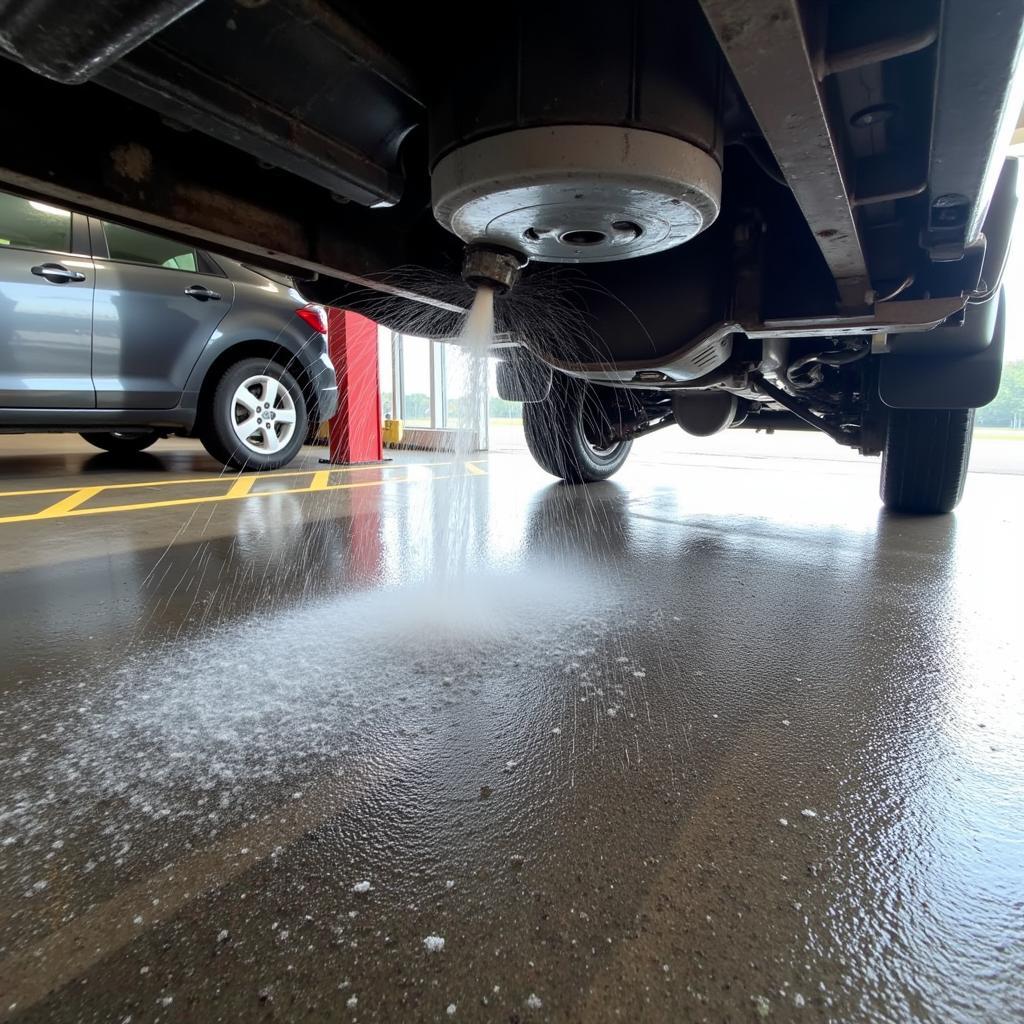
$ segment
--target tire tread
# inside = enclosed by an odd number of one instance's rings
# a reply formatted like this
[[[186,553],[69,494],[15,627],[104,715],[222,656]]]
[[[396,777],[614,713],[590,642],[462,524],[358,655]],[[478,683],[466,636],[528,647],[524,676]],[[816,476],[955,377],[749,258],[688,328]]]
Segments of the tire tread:
[[[885,507],[894,511],[925,515],[946,514],[954,509],[963,495],[971,447],[974,412],[971,408],[946,410],[893,410],[890,415],[882,464],[880,494]]]
[[[621,468],[632,446],[632,440],[623,442],[612,459],[601,460],[593,456],[584,438],[582,426],[582,413],[589,396],[586,387],[557,373],[547,398],[540,402],[523,404],[523,424],[528,449],[539,466],[550,474],[573,484],[589,483],[607,479]]]

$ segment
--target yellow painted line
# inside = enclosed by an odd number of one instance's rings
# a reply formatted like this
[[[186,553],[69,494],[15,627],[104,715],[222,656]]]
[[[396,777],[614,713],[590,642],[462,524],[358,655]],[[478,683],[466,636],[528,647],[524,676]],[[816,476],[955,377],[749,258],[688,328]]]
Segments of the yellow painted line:
[[[78,489],[73,493],[30,517],[37,519],[47,519],[63,517],[82,504],[95,496],[104,489],[99,486],[92,486]]]
[[[0,517],[0,524],[7,524],[36,521],[43,519],[62,518],[192,505],[293,494],[312,493],[310,488],[302,487],[233,495],[228,494],[175,499],[154,502],[84,508],[71,507],[68,511],[54,514],[55,505],[41,513],[26,514]],[[431,481],[450,478],[448,474],[423,477],[414,476],[328,485],[321,491],[332,491],[381,486],[388,484],[412,483],[425,480]],[[100,491],[104,488],[85,488],[84,491]],[[86,500],[94,495],[90,493],[80,500]]]
[[[329,483],[330,471],[324,470],[315,472],[309,488],[310,491],[321,491],[327,489]]]
[[[341,466],[328,470],[304,471],[276,471],[265,473],[255,473],[242,475],[256,479],[278,479],[311,476],[315,477],[319,473],[347,473],[404,468],[411,466],[426,466],[430,467],[449,466],[450,462],[429,463],[425,462],[395,465],[381,464],[375,465]],[[173,479],[99,485],[103,490],[113,490],[218,483],[242,478],[224,474],[197,478]],[[79,485],[72,486],[0,492],[0,498],[67,493],[79,490]]]
[[[253,475],[251,476],[239,476],[224,496],[226,498],[231,498],[242,497],[248,495],[256,481],[257,477]]]
[[[479,466],[472,462],[467,461],[465,464],[466,469],[470,475],[487,475],[486,471],[480,468]]]

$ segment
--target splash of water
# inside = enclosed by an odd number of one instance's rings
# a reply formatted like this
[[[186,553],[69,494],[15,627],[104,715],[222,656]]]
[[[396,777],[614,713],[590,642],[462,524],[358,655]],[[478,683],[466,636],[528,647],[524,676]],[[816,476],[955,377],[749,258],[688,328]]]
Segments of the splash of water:
[[[468,348],[472,354],[478,357],[486,358],[488,347],[493,343],[494,325],[494,291],[486,285],[480,285],[477,290],[459,342]]]
[[[477,291],[456,344],[459,358],[449,360],[449,366],[459,368],[448,375],[451,392],[458,394],[458,414],[451,455],[452,461],[451,476],[445,487],[438,488],[432,511],[435,547],[440,556],[436,563],[437,581],[445,601],[455,607],[469,571],[469,556],[476,534],[481,528],[480,515],[485,513],[481,503],[475,501],[483,481],[477,460],[485,432],[489,350],[494,340],[494,291],[482,285]]]

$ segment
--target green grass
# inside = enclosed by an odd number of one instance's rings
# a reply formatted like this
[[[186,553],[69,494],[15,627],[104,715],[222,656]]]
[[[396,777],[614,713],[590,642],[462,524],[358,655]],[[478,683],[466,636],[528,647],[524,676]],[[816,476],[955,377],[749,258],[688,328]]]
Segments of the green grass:
[[[1024,440],[1024,429],[1016,429],[1004,427],[983,427],[975,427],[974,434],[975,437],[982,440],[1003,440],[1020,441]]]
[[[975,427],[974,436],[980,440],[1003,440],[1024,441],[1024,429],[1015,429],[1003,427],[982,427]],[[522,418],[490,417],[491,426],[506,427],[522,426]]]

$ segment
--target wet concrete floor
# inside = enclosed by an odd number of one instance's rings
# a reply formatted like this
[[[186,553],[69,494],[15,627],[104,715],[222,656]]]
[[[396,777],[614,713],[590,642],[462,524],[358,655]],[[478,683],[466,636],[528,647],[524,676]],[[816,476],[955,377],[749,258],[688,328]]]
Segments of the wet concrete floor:
[[[290,469],[303,475],[243,485],[237,500],[195,502],[234,487],[194,445],[166,442],[128,466],[61,439],[4,439],[0,460],[0,517],[32,513],[75,495],[51,518],[0,522],[0,722],[0,1020],[36,1021],[1003,1021],[1020,1020],[1024,997],[1024,812],[1021,597],[1023,476],[976,473],[957,515],[930,521],[884,515],[876,502],[877,464],[831,458],[666,455],[640,445],[615,481],[585,489],[558,486],[520,454],[495,454],[472,467],[444,465],[445,456],[403,456],[385,468],[317,478],[316,451]],[[166,487],[27,495],[10,492],[166,481]],[[70,515],[106,505],[140,508]],[[451,542],[452,517],[466,547]]]

